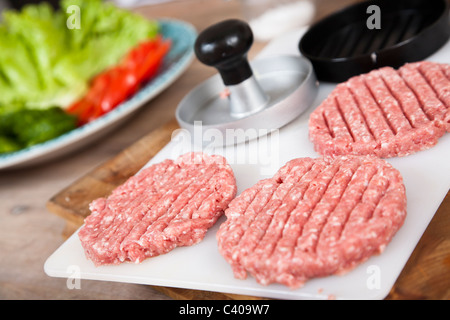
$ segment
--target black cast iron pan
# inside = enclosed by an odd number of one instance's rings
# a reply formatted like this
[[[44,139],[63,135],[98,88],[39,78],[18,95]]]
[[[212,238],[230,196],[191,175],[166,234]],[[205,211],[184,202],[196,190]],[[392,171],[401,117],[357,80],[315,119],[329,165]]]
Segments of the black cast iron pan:
[[[300,53],[311,61],[318,79],[323,81],[342,82],[355,75],[369,72],[370,70],[386,66],[397,68],[406,63],[423,60],[443,46],[450,36],[449,17],[449,3],[445,0],[374,0],[359,3],[348,7],[314,24],[301,39],[299,45]],[[374,28],[372,17],[367,25],[368,19],[376,12],[367,9],[373,5],[377,6],[380,10],[379,29]]]

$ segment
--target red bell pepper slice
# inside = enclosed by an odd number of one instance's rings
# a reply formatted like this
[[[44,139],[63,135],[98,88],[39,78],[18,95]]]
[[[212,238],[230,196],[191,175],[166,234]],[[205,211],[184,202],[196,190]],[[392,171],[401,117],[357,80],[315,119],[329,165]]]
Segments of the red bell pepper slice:
[[[67,112],[78,116],[80,125],[87,123],[110,111],[116,107],[139,89],[140,84],[155,76],[162,62],[164,57],[170,49],[172,43],[168,40],[163,40],[160,36],[155,39],[141,43],[130,51],[120,64],[105,71],[95,77],[92,81],[88,93],[81,99],[66,109]]]

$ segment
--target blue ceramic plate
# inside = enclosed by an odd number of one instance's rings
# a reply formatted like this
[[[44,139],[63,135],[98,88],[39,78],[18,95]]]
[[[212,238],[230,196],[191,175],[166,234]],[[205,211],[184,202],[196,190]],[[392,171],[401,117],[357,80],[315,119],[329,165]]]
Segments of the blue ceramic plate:
[[[173,83],[187,68],[194,58],[193,45],[197,36],[197,32],[193,26],[178,20],[164,19],[159,21],[161,28],[161,32],[164,38],[170,38],[172,42],[171,50],[165,58],[164,63],[158,75],[133,96],[105,115],[85,125],[49,141],[12,153],[0,155],[0,169],[15,168],[24,167],[43,162],[64,154],[75,150],[97,139],[120,124],[147,102],[156,96]]]

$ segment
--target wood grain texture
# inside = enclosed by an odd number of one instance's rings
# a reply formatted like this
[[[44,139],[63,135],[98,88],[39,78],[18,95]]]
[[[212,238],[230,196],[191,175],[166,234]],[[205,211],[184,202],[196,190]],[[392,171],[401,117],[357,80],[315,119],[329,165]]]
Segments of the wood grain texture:
[[[420,240],[387,298],[388,299],[405,299],[436,300],[434,299],[446,300],[450,300],[450,191],[441,204],[435,215]]]

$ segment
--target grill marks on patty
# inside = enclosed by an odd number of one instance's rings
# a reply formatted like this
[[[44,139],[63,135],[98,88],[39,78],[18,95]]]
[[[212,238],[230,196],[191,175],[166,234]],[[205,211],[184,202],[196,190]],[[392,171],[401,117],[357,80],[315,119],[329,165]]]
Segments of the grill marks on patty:
[[[237,278],[246,278],[248,271],[261,284],[279,282],[291,287],[299,287],[309,278],[345,272],[374,254],[382,251],[384,247],[402,224],[406,213],[406,201],[404,188],[400,174],[383,160],[373,157],[349,157],[316,159],[305,158],[293,160],[287,164],[272,178],[261,181],[253,187],[246,190],[231,203],[226,211],[227,221],[221,226],[217,235],[220,252],[231,265]]]
[[[86,218],[85,223],[78,234],[86,254],[96,265],[117,264],[126,261],[141,262],[146,258],[166,253],[178,246],[192,245],[202,240],[207,230],[216,222],[236,193],[236,186],[233,172],[223,157],[192,153],[182,156],[175,161],[167,160],[144,169],[114,190],[108,198],[99,198],[90,204],[91,215]]]
[[[398,70],[387,67],[372,71],[370,73],[354,77],[343,83],[339,84],[326,100],[311,114],[309,127],[311,140],[314,144],[317,152],[323,155],[341,155],[346,154],[365,155],[369,154],[384,157],[404,156],[434,146],[440,137],[450,130],[450,81],[448,65],[429,62],[419,62],[405,65]]]

